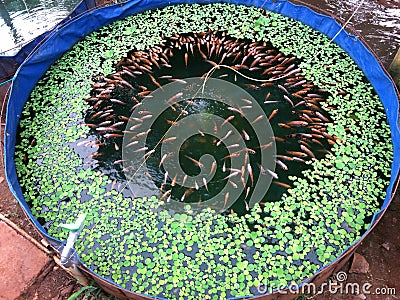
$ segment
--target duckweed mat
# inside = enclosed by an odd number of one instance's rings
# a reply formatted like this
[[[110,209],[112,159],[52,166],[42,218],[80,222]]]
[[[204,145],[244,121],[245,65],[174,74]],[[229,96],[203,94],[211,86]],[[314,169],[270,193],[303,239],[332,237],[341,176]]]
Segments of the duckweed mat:
[[[372,215],[380,209],[390,177],[390,166],[393,155],[390,131],[382,104],[366,78],[347,54],[323,35],[298,21],[258,8],[226,4],[192,5],[171,6],[142,13],[113,23],[87,36],[56,62],[36,85],[22,111],[15,156],[18,178],[32,213],[55,239],[65,240],[68,234],[59,228],[60,223],[73,223],[79,213],[87,213],[84,228],[75,246],[81,261],[96,273],[131,291],[153,296],[183,299],[218,299],[253,295],[301,281],[332,261],[367,230]],[[155,197],[133,198],[128,189],[124,189],[126,182],[121,172],[115,172],[116,165],[103,162],[99,155],[105,147],[114,147],[110,161],[119,161],[120,137],[98,133],[99,123],[109,121],[119,130],[117,116],[127,116],[120,112],[108,120],[100,120],[91,127],[89,120],[96,112],[91,99],[100,96],[95,90],[119,71],[129,54],[153,49],[175,36],[221,32],[233,40],[247,40],[254,43],[267,43],[283,56],[295,58],[298,67],[292,85],[304,80],[315,85],[324,96],[316,105],[302,108],[310,118],[327,119],[316,131],[302,132],[303,126],[296,127],[296,134],[302,133],[321,143],[326,152],[314,158],[309,155],[302,163],[306,166],[300,173],[288,175],[281,197],[266,200],[241,213],[216,214],[209,208],[198,214],[193,214],[192,206],[188,202],[185,213],[173,214],[162,209],[163,201]],[[114,101],[112,108],[97,106],[102,113],[123,104]],[[261,74],[242,68],[241,72],[263,78]],[[257,59],[249,52],[249,65]],[[292,101],[301,101],[288,94],[284,94]],[[280,138],[294,133],[284,133]]]

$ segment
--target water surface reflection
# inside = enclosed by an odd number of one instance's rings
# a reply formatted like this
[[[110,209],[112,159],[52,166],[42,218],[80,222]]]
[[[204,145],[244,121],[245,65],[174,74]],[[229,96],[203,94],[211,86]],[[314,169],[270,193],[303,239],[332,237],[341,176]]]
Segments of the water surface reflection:
[[[0,53],[17,46],[30,40],[50,29],[68,15],[73,9],[78,2],[77,0],[62,0],[57,1],[35,0],[0,0]],[[15,49],[4,54],[12,55],[20,49]]]
[[[360,33],[364,39],[382,61],[385,67],[388,67],[393,59],[400,44],[400,0],[366,0],[362,1],[358,0],[314,0],[312,1],[305,1],[315,6],[336,16],[342,21],[346,21],[359,6],[359,9],[352,19],[349,24]]]

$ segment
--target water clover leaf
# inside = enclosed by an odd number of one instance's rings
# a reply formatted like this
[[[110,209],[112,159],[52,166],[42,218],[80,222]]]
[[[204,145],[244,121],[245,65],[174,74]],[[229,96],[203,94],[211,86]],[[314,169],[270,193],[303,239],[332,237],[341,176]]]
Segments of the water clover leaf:
[[[343,169],[345,167],[345,163],[344,162],[339,160],[340,161],[336,161],[335,164],[338,169]]]
[[[247,267],[248,263],[248,261],[239,261],[237,264],[237,268],[241,270],[243,270]]]
[[[130,35],[134,34],[137,30],[137,27],[134,25],[133,25],[129,27],[126,27],[125,32],[125,34]]]
[[[106,59],[110,59],[114,57],[113,56],[115,52],[115,50],[111,49],[112,50],[108,50],[103,53],[103,57]]]
[[[262,28],[268,25],[269,23],[269,18],[268,18],[265,16],[261,16],[255,21],[254,25],[254,29],[257,31],[258,31]]]

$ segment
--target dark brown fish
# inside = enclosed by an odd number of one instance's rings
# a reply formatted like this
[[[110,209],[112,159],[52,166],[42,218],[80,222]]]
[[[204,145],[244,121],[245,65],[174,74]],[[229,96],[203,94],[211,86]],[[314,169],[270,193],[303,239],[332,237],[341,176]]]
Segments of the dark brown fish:
[[[257,90],[261,88],[260,87],[254,84],[244,84],[246,87]]]
[[[102,153],[92,153],[94,154],[90,154],[88,157],[88,158],[92,158],[101,156],[104,154]]]
[[[157,78],[161,79],[171,79],[172,77],[172,75],[164,75]]]
[[[227,202],[229,198],[229,193],[228,191],[225,195],[224,200],[224,207],[226,207]]]
[[[272,86],[274,85],[274,82],[272,81],[265,81],[267,82],[263,82],[261,85],[261,87]]]
[[[280,137],[274,136],[275,141],[280,142],[285,142],[286,140],[284,138]]]
[[[306,80],[301,80],[291,85],[291,87],[296,87],[305,83],[306,83]]]
[[[175,140],[177,137],[170,137],[161,141],[163,142],[161,143],[164,143]]]
[[[319,112],[317,110],[315,113],[317,117],[319,117],[322,121],[329,122],[329,119],[327,118]]]
[[[303,121],[299,121],[295,120],[296,121],[291,121],[286,123],[286,125],[297,127],[301,127],[302,126],[304,127],[308,125],[308,122]]]
[[[261,145],[258,147],[256,147],[261,149],[261,150],[271,147],[273,144],[273,142],[269,142],[269,143],[262,145]]]
[[[263,119],[264,115],[262,115],[258,116],[254,121],[253,119],[252,124],[254,124],[262,119]]]
[[[293,156],[302,157],[307,157],[308,155],[302,152],[296,151],[287,151],[285,152]]]
[[[277,158],[282,159],[288,161],[293,161],[293,157],[282,155],[276,155]]]
[[[283,170],[287,171],[288,169],[287,165],[282,162],[281,160],[277,159],[276,162],[276,164],[280,166]]]
[[[148,75],[153,83],[159,88],[162,88],[161,84],[150,74],[148,74]]]
[[[223,124],[222,122],[221,127],[232,120],[233,118],[234,120],[234,116],[232,115],[228,117],[223,121]]]
[[[290,185],[279,181],[274,180],[273,183],[282,187],[287,188],[285,189],[290,189],[291,187]]]
[[[138,96],[143,97],[148,95],[153,91],[150,90],[146,90],[148,91],[143,91],[138,93]]]
[[[183,93],[181,92],[178,93],[169,98],[167,101],[169,103],[174,101],[183,95]]]
[[[284,99],[293,107],[294,107],[293,101],[287,96],[285,95],[283,95]]]
[[[268,118],[268,120],[270,120],[277,114],[279,109],[274,109],[276,110],[273,110]]]
[[[315,156],[310,149],[309,149],[304,145],[300,145],[301,150],[302,150],[311,157],[314,158],[315,158]]]
[[[108,133],[103,136],[106,138],[114,138],[121,137],[124,135],[120,134],[112,133]]]
[[[249,162],[247,165],[247,170],[250,176],[252,184],[253,187],[254,184],[254,179],[251,165],[250,164]]]
[[[131,142],[124,147],[127,148],[128,148],[134,145],[138,144],[139,141],[133,141]]]
[[[196,160],[193,158],[186,155],[184,156],[187,158],[197,165],[198,167],[202,168],[203,166],[202,162],[201,164],[198,160]]]
[[[171,194],[171,190],[166,191],[160,198],[160,201],[164,199],[166,197]]]
[[[323,145],[319,140],[315,139],[311,139],[311,141],[320,145],[320,146],[324,146]]]
[[[290,129],[292,128],[288,125],[284,123],[278,123],[278,126],[283,128]]]

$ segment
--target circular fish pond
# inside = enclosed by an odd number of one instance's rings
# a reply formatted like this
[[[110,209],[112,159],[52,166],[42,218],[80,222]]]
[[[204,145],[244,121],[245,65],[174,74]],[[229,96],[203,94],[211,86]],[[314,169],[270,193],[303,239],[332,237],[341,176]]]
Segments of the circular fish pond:
[[[81,263],[96,274],[126,290],[152,297],[172,299],[217,299],[258,296],[309,278],[338,257],[366,232],[374,215],[383,207],[391,177],[393,155],[392,136],[380,98],[364,74],[346,52],[329,38],[301,22],[274,12],[251,6],[218,3],[214,4],[182,4],[128,14],[130,6],[114,9],[122,20],[109,19],[109,24],[89,34],[75,44],[52,64],[33,88],[21,112],[15,147],[15,168],[27,210],[40,230],[52,241],[65,241],[69,233],[59,225],[75,222],[79,214],[86,214],[83,228],[74,246]]]

